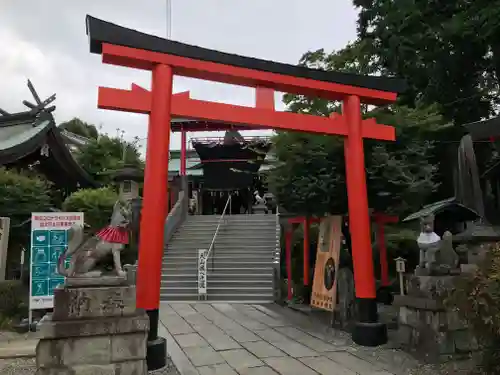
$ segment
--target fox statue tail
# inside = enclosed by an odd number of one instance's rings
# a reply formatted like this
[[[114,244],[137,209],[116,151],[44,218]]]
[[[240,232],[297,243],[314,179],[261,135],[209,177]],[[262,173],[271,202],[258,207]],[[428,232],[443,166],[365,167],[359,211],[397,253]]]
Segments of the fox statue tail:
[[[71,272],[66,269],[64,263],[67,257],[73,255],[80,247],[83,242],[84,236],[84,229],[83,225],[76,224],[70,228],[67,233],[68,237],[68,247],[61,254],[58,260],[58,273],[63,276],[69,277]]]

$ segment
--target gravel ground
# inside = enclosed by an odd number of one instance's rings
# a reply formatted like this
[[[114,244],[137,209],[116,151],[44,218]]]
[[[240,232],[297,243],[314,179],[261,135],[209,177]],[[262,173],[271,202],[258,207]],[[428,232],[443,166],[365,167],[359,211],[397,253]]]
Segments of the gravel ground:
[[[34,375],[36,371],[35,358],[29,359],[20,359],[4,360],[0,360],[0,375]],[[154,375],[181,375],[169,357],[168,359],[168,364],[165,368],[154,371],[148,373]]]

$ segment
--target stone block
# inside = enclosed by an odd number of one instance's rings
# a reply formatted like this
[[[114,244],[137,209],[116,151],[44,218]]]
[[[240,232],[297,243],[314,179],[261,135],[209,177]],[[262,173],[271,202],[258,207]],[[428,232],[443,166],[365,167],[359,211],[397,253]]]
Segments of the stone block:
[[[462,273],[471,274],[475,273],[478,269],[478,266],[475,264],[461,264],[460,266]]]
[[[443,295],[447,291],[453,288],[456,280],[458,276],[454,276],[450,275],[446,276],[423,276],[411,275],[408,280],[408,290],[407,292],[408,296],[424,298],[436,299]]]
[[[461,330],[453,332],[453,336],[456,350],[459,353],[467,353],[476,351],[480,348],[477,340],[472,333],[468,330]]]
[[[146,358],[147,336],[147,332],[137,333],[117,335],[111,335],[111,362],[119,362],[127,360],[141,360]]]
[[[409,326],[399,324],[396,339],[397,342],[404,346],[409,346],[411,342],[412,338],[412,334],[413,328]]]
[[[131,361],[123,362],[115,364],[115,375],[147,375],[147,365],[145,360],[138,360],[136,361]]]
[[[453,337],[454,336],[447,332],[440,332],[436,334],[436,338],[437,346],[439,352],[437,353],[432,353],[434,354],[445,355],[450,354],[450,355],[455,353],[455,341]]]
[[[405,306],[401,306],[399,309],[398,319],[398,323],[401,325],[406,325],[408,321],[408,313],[409,309]]]
[[[442,303],[441,300],[437,299],[409,296],[394,296],[393,306],[400,306],[398,307],[405,306],[410,307],[416,309],[424,310],[441,311],[445,311],[445,308]]]
[[[98,319],[85,319],[73,321],[54,321],[51,314],[46,315],[39,323],[38,327],[39,336],[46,339],[55,338],[81,337],[86,336],[124,334],[138,332],[149,332],[149,320],[147,315],[142,311],[137,311],[136,316],[118,317],[110,317]]]
[[[56,288],[54,295],[54,304],[53,321],[70,320],[120,316],[127,316],[134,315],[136,311],[135,303],[136,301],[136,291],[134,286],[119,286],[115,287],[96,287],[74,288],[70,287],[60,288]]]
[[[105,364],[111,362],[111,336],[97,336],[95,337],[69,338],[65,339],[41,339],[38,344],[36,350],[36,357],[37,367],[48,367],[61,365],[70,366],[80,364]]]
[[[126,277],[116,276],[101,276],[99,277],[74,277],[66,278],[64,284],[65,287],[87,287],[91,286],[96,287],[101,287],[118,286],[129,285]]]
[[[468,322],[464,319],[461,318],[458,312],[459,311],[447,311],[446,314],[447,325],[447,329],[451,331],[463,330],[468,328],[469,326]]]
[[[421,320],[421,315],[423,311],[410,308],[406,307],[405,309],[404,307],[405,313],[405,324],[414,328],[417,328],[422,325]]]
[[[90,364],[84,365],[78,365],[67,367],[39,368],[36,373],[38,375],[147,375],[147,366],[145,361],[130,361],[114,364],[108,364],[94,365]]]

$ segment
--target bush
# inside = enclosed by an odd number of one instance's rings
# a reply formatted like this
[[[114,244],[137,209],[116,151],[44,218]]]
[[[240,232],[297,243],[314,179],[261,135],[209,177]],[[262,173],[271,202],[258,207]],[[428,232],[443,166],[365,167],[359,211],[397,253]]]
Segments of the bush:
[[[445,303],[449,308],[453,308],[457,310],[462,318],[468,322],[483,351],[482,366],[485,374],[500,374],[500,328],[500,242],[490,248],[483,262],[480,263],[478,269],[472,274],[466,274],[459,278],[454,289],[449,295],[445,297]]]
[[[51,207],[50,188],[50,184],[45,180],[34,175],[29,175],[30,172],[18,173],[4,168],[0,168],[0,216],[10,217],[11,223],[7,264],[8,264],[8,270],[13,262],[17,265],[22,247],[29,247],[30,237],[30,226],[29,221],[32,212],[42,212],[47,211]]]
[[[23,287],[21,280],[10,280],[8,281],[0,281],[0,316],[5,317],[14,317],[21,313],[25,305],[25,301],[27,297],[28,293],[25,287]]]
[[[92,231],[98,230],[108,225],[113,209],[113,207],[118,198],[118,196],[116,192],[110,188],[106,187],[105,188],[95,189],[83,189],[76,192],[69,196],[63,203],[63,210],[67,212],[83,212],[85,221]]]

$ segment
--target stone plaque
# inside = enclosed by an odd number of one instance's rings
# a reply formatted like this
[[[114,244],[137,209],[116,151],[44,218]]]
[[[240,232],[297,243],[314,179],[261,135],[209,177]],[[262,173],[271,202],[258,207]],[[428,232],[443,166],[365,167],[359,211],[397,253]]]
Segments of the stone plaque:
[[[128,316],[133,315],[136,310],[136,291],[134,286],[121,286],[113,287],[108,286],[104,287],[98,287],[76,288],[68,287],[56,289],[54,294],[55,302],[55,306],[53,314],[53,321],[64,320],[85,319],[103,317]]]

